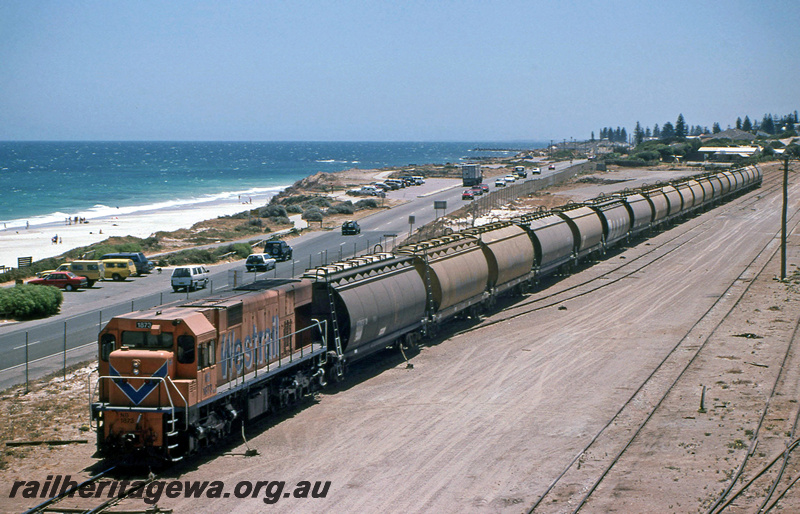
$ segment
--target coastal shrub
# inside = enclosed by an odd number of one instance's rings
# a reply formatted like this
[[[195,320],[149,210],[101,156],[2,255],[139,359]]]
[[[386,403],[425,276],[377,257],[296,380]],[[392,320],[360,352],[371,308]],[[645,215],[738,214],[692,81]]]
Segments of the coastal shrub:
[[[263,226],[263,222],[261,218],[253,218],[248,221],[248,225],[256,227],[261,227]]]
[[[237,232],[246,232],[251,233],[260,232],[259,226],[254,225],[249,222],[244,224],[236,226],[234,229]],[[258,219],[256,220],[260,222],[262,220]]]
[[[287,217],[273,217],[269,219],[269,221],[274,224],[279,225],[292,224],[291,220]],[[269,231],[271,230],[267,227],[265,231]]]
[[[0,311],[3,315],[18,319],[45,317],[58,313],[63,300],[63,294],[60,289],[48,286],[26,285],[19,285],[9,288],[0,288]]]
[[[655,161],[659,160],[660,156],[659,152],[652,150],[648,150],[650,151],[645,151],[637,153],[634,156],[635,158],[639,158],[645,161]]]
[[[307,208],[311,207],[328,208],[332,206],[331,200],[327,197],[323,196],[319,196],[315,197],[312,197],[302,204]]]
[[[323,214],[318,207],[310,207],[304,211],[302,215],[302,219],[312,222],[315,221],[323,221]]]
[[[330,215],[335,214],[352,214],[356,211],[351,201],[346,201],[332,206],[327,209],[327,213]]]
[[[304,204],[315,198],[319,198],[314,195],[293,195],[291,196],[287,196],[280,199],[279,202],[284,205],[289,205]]]
[[[249,244],[245,243],[236,243],[226,246],[226,253],[234,252],[241,258],[245,258],[252,253],[252,248]]]
[[[98,259],[102,256],[109,253],[132,252],[142,252],[143,250],[142,245],[138,243],[128,242],[129,243],[115,244],[109,244],[107,243],[101,244],[91,249],[88,253],[92,255],[86,255],[86,259]]]
[[[283,217],[287,217],[287,209],[280,205],[268,205],[268,206],[258,209],[257,214],[260,218],[268,218]]]
[[[646,166],[647,162],[641,158],[635,157],[630,158],[619,158],[611,160],[606,159],[606,163],[620,166],[635,167],[639,167]]]
[[[298,205],[290,205],[286,207],[286,210],[287,214],[300,214],[303,212],[303,208]]]
[[[363,200],[359,200],[355,205],[356,209],[370,209],[377,208],[378,204],[377,200],[373,199],[365,199]]]

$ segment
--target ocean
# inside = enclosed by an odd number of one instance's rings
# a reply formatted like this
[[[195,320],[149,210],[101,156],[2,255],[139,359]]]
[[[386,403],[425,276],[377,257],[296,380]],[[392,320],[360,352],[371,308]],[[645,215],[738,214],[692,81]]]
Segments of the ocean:
[[[276,193],[303,178],[319,172],[333,172],[352,168],[369,169],[414,164],[457,163],[483,156],[513,155],[516,150],[545,147],[546,142],[483,142],[0,142],[0,222],[8,228],[62,221],[66,218],[78,216],[88,218],[181,206],[248,195]]]

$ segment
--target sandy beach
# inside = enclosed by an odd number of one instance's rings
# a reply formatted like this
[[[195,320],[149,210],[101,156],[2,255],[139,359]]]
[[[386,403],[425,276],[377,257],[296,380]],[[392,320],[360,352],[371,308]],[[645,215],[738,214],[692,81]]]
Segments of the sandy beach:
[[[68,224],[66,220],[59,223],[51,223],[4,229],[0,228],[0,265],[8,267],[17,267],[17,258],[22,257],[32,257],[34,261],[59,255],[71,249],[96,243],[115,236],[132,236],[144,238],[158,231],[170,231],[189,227],[198,222],[236,213],[267,204],[272,194],[248,197],[253,203],[243,203],[237,199],[229,200],[217,200],[180,207],[154,210],[145,210],[127,214],[86,219],[86,223]],[[53,244],[52,239],[57,236],[60,243]]]

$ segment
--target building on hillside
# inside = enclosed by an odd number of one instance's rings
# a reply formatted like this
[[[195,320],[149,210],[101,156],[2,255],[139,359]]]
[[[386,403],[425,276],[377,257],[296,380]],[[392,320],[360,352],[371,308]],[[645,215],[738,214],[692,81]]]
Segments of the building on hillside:
[[[724,139],[735,140],[743,140],[752,141],[756,139],[756,137],[753,133],[733,128],[735,129],[730,129],[714,134],[704,134],[700,137],[701,141],[706,142],[712,140]]]
[[[715,161],[725,161],[727,162],[741,158],[745,158],[760,154],[761,148],[757,146],[737,146],[735,147],[700,147],[697,151],[703,155],[704,161],[714,160]]]

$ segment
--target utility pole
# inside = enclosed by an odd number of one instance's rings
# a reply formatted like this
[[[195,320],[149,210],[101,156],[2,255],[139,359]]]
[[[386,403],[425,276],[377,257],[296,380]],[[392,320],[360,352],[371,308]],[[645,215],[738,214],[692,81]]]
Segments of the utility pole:
[[[786,248],[787,236],[786,232],[787,218],[788,190],[788,177],[789,157],[788,152],[785,156],[784,163],[782,202],[781,229],[781,280],[786,280]]]

